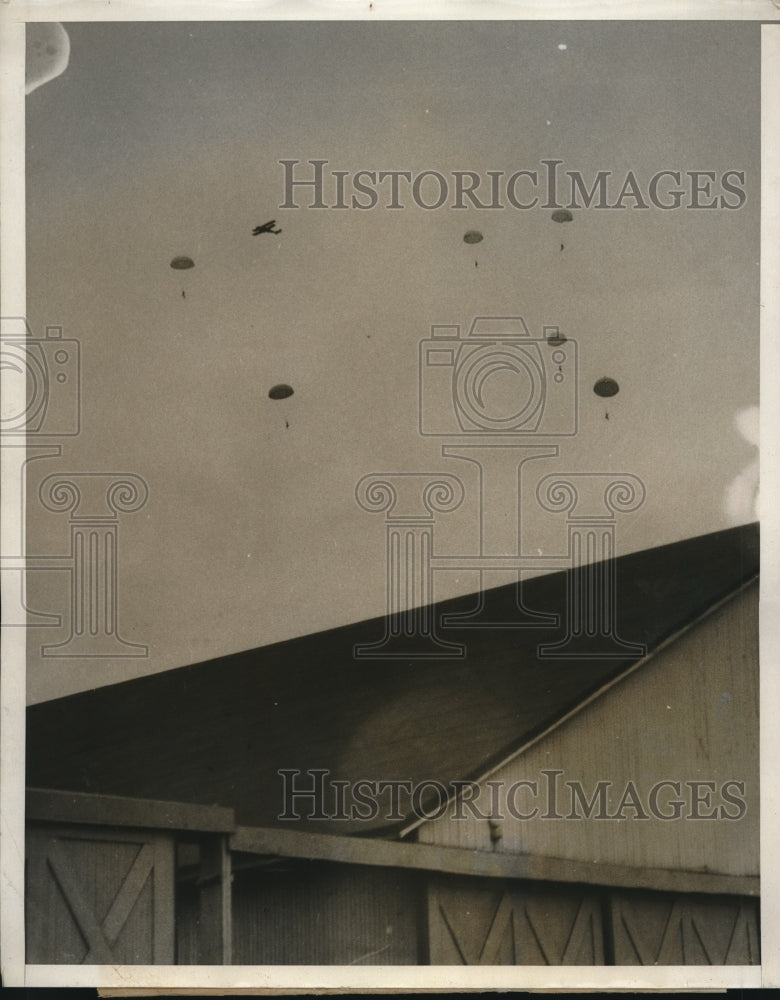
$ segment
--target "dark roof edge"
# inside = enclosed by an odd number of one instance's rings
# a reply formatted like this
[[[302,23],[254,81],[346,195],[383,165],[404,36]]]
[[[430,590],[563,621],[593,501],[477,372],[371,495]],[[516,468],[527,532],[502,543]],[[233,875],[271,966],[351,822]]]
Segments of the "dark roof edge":
[[[605,694],[656,657],[661,652],[681,638],[742,593],[756,584],[760,574],[756,573],[733,590],[713,603],[705,611],[665,638],[643,657],[632,664],[625,670],[610,679],[543,729],[521,743],[485,771],[478,774],[473,780],[478,783],[484,781],[511,762]],[[418,817],[405,826],[399,827],[397,835],[400,840],[433,818]],[[447,805],[458,799],[459,791],[448,794]]]
[[[285,647],[291,648],[316,636],[347,632],[363,626],[375,623],[380,625],[388,620],[386,614],[354,621],[313,632],[296,635],[257,647],[252,647],[215,656],[208,659],[191,662],[115,682],[81,690],[27,705],[27,711],[44,705],[82,697],[98,690],[117,689],[123,686],[146,682],[158,676],[205,666],[216,662],[225,663],[242,658],[259,650],[265,651]],[[672,550],[684,545],[708,538],[760,528],[760,522],[754,521],[723,529],[639,550],[617,557],[614,561],[619,564],[624,560],[630,560],[658,550]],[[457,608],[459,603],[475,595],[467,594],[435,601],[421,607],[431,608],[432,613],[442,614]],[[572,570],[563,569],[547,575],[563,577]],[[506,584],[482,592],[488,594],[506,589]],[[541,577],[528,578],[528,583]]]

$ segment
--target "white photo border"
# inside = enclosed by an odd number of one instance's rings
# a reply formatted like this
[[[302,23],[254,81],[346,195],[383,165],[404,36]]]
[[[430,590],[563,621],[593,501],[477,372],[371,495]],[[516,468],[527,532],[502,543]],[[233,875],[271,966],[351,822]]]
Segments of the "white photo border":
[[[780,23],[780,8],[772,0],[620,3],[464,2],[453,0],[422,5],[414,0],[369,5],[361,0],[237,0],[205,4],[176,0],[130,0],[116,9],[108,2],[40,0],[23,3],[1,0],[0,13],[0,315],[26,315],[25,275],[24,44],[26,22],[232,20],[705,20],[762,22],[761,330],[761,463],[763,516],[761,526],[761,914],[762,964],[758,967],[525,967],[509,968],[282,966],[112,966],[24,965],[25,629],[4,629],[1,637],[0,710],[0,968],[4,985],[32,987],[59,986],[219,990],[252,988],[270,992],[527,989],[551,988],[712,989],[780,986],[780,859],[777,853],[780,794],[774,761],[780,760],[780,735],[774,723],[780,712],[780,682],[776,665],[780,659],[780,520],[775,513],[780,495],[780,342],[780,66]],[[4,479],[0,512],[0,545],[19,531],[19,508],[6,499],[19,495]]]

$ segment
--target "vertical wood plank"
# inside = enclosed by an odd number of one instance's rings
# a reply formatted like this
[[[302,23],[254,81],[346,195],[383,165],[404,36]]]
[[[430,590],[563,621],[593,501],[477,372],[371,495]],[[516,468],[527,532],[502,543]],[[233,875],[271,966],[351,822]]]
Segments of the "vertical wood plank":
[[[153,948],[153,964],[174,964],[175,957],[175,845],[172,837],[161,835],[154,838]]]
[[[232,877],[230,853],[227,848],[227,840],[223,835],[203,840],[201,847],[201,869],[198,881],[199,895],[198,946],[199,964],[212,965],[232,964]]]
[[[262,867],[236,869],[233,887],[234,920],[233,963],[240,965],[408,965],[427,964],[426,936],[422,874],[406,870],[281,859]]]

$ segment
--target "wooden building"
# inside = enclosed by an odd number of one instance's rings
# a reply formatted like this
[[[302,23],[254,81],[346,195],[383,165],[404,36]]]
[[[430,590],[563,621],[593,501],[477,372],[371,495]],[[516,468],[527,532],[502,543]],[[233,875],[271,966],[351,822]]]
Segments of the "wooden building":
[[[352,650],[381,636],[385,621],[371,621],[33,706],[28,719],[27,961],[31,963],[442,964],[751,964],[759,962],[758,756],[758,529],[752,525],[617,559],[617,624],[622,641],[646,648],[646,656],[546,659],[539,655],[540,637],[550,645],[561,637],[573,573],[537,577],[522,588],[524,606],[558,615],[559,624],[544,630],[448,630],[446,636],[467,644],[467,656],[444,660],[356,661]],[[488,592],[486,604],[504,617],[516,607],[516,587]],[[359,782],[384,782],[375,812],[360,804]],[[430,609],[435,616],[467,611],[471,602],[459,599]]]

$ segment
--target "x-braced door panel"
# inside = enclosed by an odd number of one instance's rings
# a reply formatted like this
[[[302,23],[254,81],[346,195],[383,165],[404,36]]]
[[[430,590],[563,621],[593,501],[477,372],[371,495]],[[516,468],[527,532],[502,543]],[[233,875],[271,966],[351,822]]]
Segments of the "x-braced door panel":
[[[105,828],[35,825],[27,831],[27,889],[26,893],[27,959],[28,964],[171,964],[174,960],[174,884],[173,839],[170,835]]]
[[[590,890],[546,888],[495,880],[460,879],[432,880],[429,892],[429,951],[431,964],[506,965],[588,965],[603,963],[602,921],[597,893]]]
[[[680,895],[624,891],[611,894],[611,913],[615,952],[615,965],[747,965],[760,963],[758,916],[758,900],[743,897]]]

